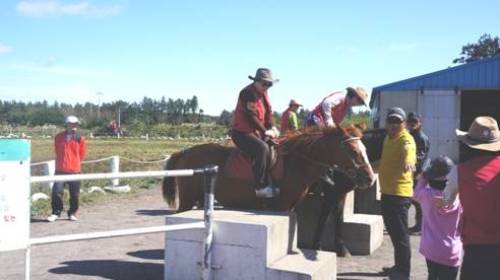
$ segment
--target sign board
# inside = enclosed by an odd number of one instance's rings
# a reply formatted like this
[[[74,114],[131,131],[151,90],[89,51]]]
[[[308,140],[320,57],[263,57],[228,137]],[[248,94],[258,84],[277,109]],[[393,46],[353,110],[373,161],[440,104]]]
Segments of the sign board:
[[[29,243],[30,209],[30,141],[22,139],[0,139],[0,252],[27,248]]]

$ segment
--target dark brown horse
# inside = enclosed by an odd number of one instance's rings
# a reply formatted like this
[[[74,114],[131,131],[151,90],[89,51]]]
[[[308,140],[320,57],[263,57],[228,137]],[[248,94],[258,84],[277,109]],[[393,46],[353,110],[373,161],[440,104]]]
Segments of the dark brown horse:
[[[340,257],[350,255],[343,242],[341,233],[343,226],[344,207],[346,195],[355,188],[355,183],[351,181],[348,177],[343,174],[336,172],[334,178],[335,185],[331,186],[321,181],[321,180],[313,184],[314,194],[317,200],[321,201],[319,215],[316,222],[317,226],[313,234],[312,249],[321,249],[321,239],[327,220],[332,220],[334,227],[333,236],[328,236],[333,239],[334,250]],[[368,157],[371,163],[378,161],[381,157],[383,142],[386,135],[385,129],[371,129],[363,132],[362,141],[366,148]],[[299,222],[299,241],[300,239],[300,219]]]
[[[365,147],[361,141],[362,133],[359,129],[351,127],[344,129],[308,130],[302,132],[297,135],[288,137],[277,149],[284,160],[284,175],[276,182],[282,191],[273,204],[275,210],[286,211],[293,209],[298,202],[303,198],[309,188],[328,168],[332,167],[344,173],[360,188],[370,187],[375,182],[375,177],[367,156]],[[174,154],[173,154],[167,163],[166,170],[200,168],[209,164],[215,164],[219,166],[215,191],[215,199],[224,206],[241,209],[261,209],[266,205],[263,200],[256,197],[254,189],[255,182],[228,177],[224,172],[227,159],[234,148],[224,146],[217,144],[201,144]],[[203,185],[202,178],[196,177],[180,177],[178,178],[165,178],[163,182],[163,195],[169,205],[180,212],[189,210],[197,203],[203,202]]]

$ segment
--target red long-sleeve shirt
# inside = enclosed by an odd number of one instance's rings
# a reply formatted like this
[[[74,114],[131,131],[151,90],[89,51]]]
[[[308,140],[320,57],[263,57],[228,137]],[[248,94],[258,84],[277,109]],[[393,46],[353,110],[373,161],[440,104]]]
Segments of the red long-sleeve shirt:
[[[85,158],[86,150],[86,145],[85,138],[82,136],[76,137],[77,133],[63,131],[57,134],[55,138],[56,167],[56,172],[77,173],[81,171],[81,161]]]

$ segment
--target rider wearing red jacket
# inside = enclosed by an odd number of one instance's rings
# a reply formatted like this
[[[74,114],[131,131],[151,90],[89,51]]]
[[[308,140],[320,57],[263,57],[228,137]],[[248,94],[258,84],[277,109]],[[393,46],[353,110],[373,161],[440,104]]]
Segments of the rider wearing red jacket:
[[[233,140],[237,147],[254,159],[253,170],[254,178],[256,182],[256,195],[259,197],[273,197],[278,193],[276,187],[271,184],[268,174],[270,151],[268,144],[264,140],[265,136],[274,138],[279,136],[279,132],[274,125],[272,110],[267,91],[277,80],[273,80],[271,71],[265,67],[257,69],[255,77],[249,76],[253,83],[249,84],[240,92],[233,119],[232,131],[231,135]]]

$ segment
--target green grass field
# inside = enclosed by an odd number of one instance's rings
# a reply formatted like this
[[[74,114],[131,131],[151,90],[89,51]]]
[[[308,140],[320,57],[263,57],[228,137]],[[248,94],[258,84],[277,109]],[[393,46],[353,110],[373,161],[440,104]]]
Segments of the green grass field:
[[[202,144],[203,142],[196,142],[185,140],[155,140],[116,138],[114,139],[91,139],[87,140],[87,155],[85,160],[94,160],[116,155],[120,156],[120,171],[163,170],[165,162],[147,163],[136,163],[128,160],[149,162],[160,160],[173,153],[197,144]],[[32,152],[31,159],[32,163],[54,159],[54,150],[53,139],[42,139],[36,138],[31,140]],[[83,206],[98,202],[104,202],[106,198],[102,195],[94,193],[89,194],[84,191],[92,186],[98,186],[103,187],[111,184],[109,180],[82,181],[82,192],[80,196],[80,201]],[[154,187],[160,185],[161,179],[155,178],[143,178],[141,179],[123,179],[119,181],[121,185],[130,185],[132,189],[132,195],[142,189]],[[104,173],[109,172],[109,161],[102,162],[82,164],[82,173]],[[44,216],[50,214],[50,200],[40,200],[32,204],[32,216]],[[32,193],[43,192],[50,196],[49,188],[41,184],[32,184]],[[43,174],[41,166],[36,166],[32,168],[32,175],[34,176]],[[65,206],[68,205],[68,197],[66,192],[65,197]]]

